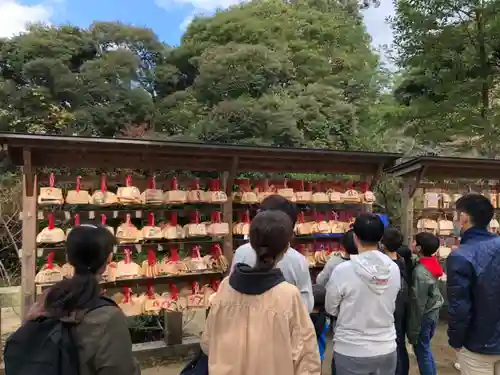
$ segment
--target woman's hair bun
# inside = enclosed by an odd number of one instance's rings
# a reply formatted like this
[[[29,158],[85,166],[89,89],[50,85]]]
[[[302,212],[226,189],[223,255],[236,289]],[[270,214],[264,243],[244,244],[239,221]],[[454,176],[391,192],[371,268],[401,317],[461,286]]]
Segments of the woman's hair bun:
[[[287,249],[293,236],[293,227],[291,219],[286,213],[275,210],[259,212],[252,221],[250,227],[250,243],[257,256],[257,261],[256,268],[267,269],[274,267],[277,257]]]

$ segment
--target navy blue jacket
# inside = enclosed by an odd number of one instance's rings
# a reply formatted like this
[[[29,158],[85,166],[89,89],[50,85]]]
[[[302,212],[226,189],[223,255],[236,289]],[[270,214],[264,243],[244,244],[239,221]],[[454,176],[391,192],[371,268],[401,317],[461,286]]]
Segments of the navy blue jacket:
[[[447,265],[448,328],[449,345],[454,348],[465,348],[473,352],[483,354],[500,354],[500,237],[481,228],[471,228],[463,233],[460,247],[448,256]]]

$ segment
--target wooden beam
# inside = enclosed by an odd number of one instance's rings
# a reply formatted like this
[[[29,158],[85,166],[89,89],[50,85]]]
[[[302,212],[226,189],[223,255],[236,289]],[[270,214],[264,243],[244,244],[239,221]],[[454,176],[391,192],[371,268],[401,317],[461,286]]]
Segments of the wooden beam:
[[[76,155],[72,156],[54,152],[49,152],[45,153],[37,152],[33,157],[33,167],[45,167],[58,168],[62,167],[79,168],[98,168],[112,171],[117,168],[138,169],[161,170],[167,171],[172,170],[211,171],[221,171],[229,169],[230,163],[225,164],[218,158],[207,157],[203,158],[191,156],[179,157],[181,156],[171,157],[162,156],[157,158],[153,157],[149,160],[141,159],[141,155],[123,155],[118,153],[112,154],[105,152],[98,154],[88,154],[83,157]]]
[[[452,157],[430,156],[422,156],[398,164],[385,170],[391,175],[404,177],[415,174],[423,165],[427,167],[426,175],[431,179],[435,179],[439,181],[445,180],[464,179],[489,179],[498,180],[500,177],[500,160],[489,158],[468,158]]]
[[[183,340],[183,312],[175,312],[165,311],[164,314],[165,327],[164,328],[164,338],[167,345],[170,346],[181,345]]]
[[[38,191],[37,184],[37,178],[32,167],[32,157],[31,150],[27,149],[23,151],[24,164],[23,165],[23,187],[22,208],[23,212],[22,231],[22,252],[21,256],[22,276],[21,288],[22,292],[21,309],[22,318],[24,319],[35,301],[36,290],[35,285],[36,261],[36,246],[37,224],[37,195]]]
[[[24,149],[23,152],[23,174],[26,178],[26,192],[27,196],[31,197],[33,193],[34,187],[34,172],[32,166],[32,153],[30,149]]]
[[[228,201],[223,204],[223,220],[229,224],[229,234],[224,237],[223,251],[224,255],[231,265],[233,257],[234,252],[233,235],[233,210],[232,193],[234,182],[236,175],[239,161],[238,157],[232,157],[232,163],[230,171],[225,171],[222,178],[223,184],[223,188],[228,197]]]
[[[412,191],[414,187],[413,185],[414,181],[411,177],[404,179],[402,194],[401,208],[402,214],[401,220],[402,226],[402,230],[405,242],[410,247],[413,240],[413,200]]]
[[[419,170],[417,170],[415,175],[408,175],[404,178],[402,196],[401,207],[402,215],[401,220],[402,226],[402,230],[406,244],[410,247],[413,240],[414,220],[414,197],[425,174],[426,168],[425,166],[421,166]]]
[[[481,191],[484,189],[498,189],[499,185],[498,181],[488,181],[488,183],[483,184],[479,183],[477,179],[473,181],[466,181],[458,179],[452,182],[432,182],[428,181],[420,182],[419,187],[426,189],[445,189],[451,191],[458,191],[465,192],[470,190],[475,191]]]
[[[370,189],[372,192],[377,183],[379,179],[383,172],[384,168],[384,164],[382,162],[378,167],[376,173],[374,174],[370,184]]]
[[[3,336],[2,327],[2,309],[0,305],[0,338],[4,337]],[[4,353],[3,342],[5,340],[1,339],[0,340],[0,352],[3,353]]]
[[[417,173],[413,182],[412,189],[411,187],[410,194],[410,198],[413,198],[415,194],[417,189],[418,189],[422,179],[423,179],[426,171],[427,167],[423,166]]]
[[[148,188],[151,177],[154,175],[157,188],[159,189],[168,190],[172,178],[175,174],[167,175],[166,176],[164,171],[157,170],[150,173],[144,173],[143,175],[135,173],[127,173],[121,171],[113,175],[107,175],[107,183],[108,187],[120,186],[124,186],[127,175],[132,175],[132,184],[142,191]],[[99,175],[93,175],[89,176],[81,175],[81,189],[91,190],[100,189],[101,177],[101,173],[95,172]],[[56,175],[55,177],[57,186],[71,189],[75,188],[77,175],[72,174],[70,175]],[[180,172],[177,179],[179,186],[183,189],[188,186],[191,187],[193,178],[185,177]],[[38,174],[38,180],[39,184],[48,184],[49,180],[49,174]],[[204,183],[211,179],[209,177],[201,179],[202,190],[205,188]]]
[[[38,151],[33,157],[33,167],[41,167],[58,168],[62,167],[77,168],[99,168],[113,171],[117,168],[161,170],[217,171],[221,172],[230,170],[231,166],[226,157],[211,155],[203,157],[192,155],[188,156],[167,156],[163,155],[156,157],[152,156],[149,160],[141,159],[141,155],[137,154],[122,155],[118,153],[114,154],[103,152],[99,154],[87,154],[83,157],[76,155],[69,155],[58,152],[44,152]],[[249,156],[244,159],[239,158],[237,171],[245,172],[284,173],[288,172],[319,173],[344,173],[356,175],[376,175],[379,166],[366,162],[342,160],[331,162],[320,158],[316,159],[310,159],[297,157],[293,159],[251,157]]]
[[[168,187],[171,180],[172,175],[166,175],[164,170],[153,170],[149,173],[139,174],[138,172],[130,173],[125,173],[125,171],[119,171],[107,176],[107,180],[108,186],[118,185],[120,186],[124,186],[127,175],[132,175],[133,185],[140,189],[141,191],[147,188],[149,180],[152,175],[155,175],[156,184],[159,189]],[[86,175],[82,174],[81,185],[82,189],[92,190],[100,188],[101,175],[99,170],[96,169],[96,175]],[[55,177],[57,186],[70,188],[75,187],[77,175],[75,174],[70,174],[66,175],[56,175]],[[187,185],[192,186],[192,178],[187,177],[179,173],[178,178],[179,185],[182,188]],[[38,184],[48,184],[50,174],[45,174],[38,173]],[[360,181],[368,181],[370,175],[364,174],[360,176]],[[204,178],[201,178],[202,187],[205,181],[206,182]],[[343,178],[337,178],[338,182]]]
[[[202,158],[214,155],[227,160],[238,155],[240,160],[259,157],[278,161],[282,159],[315,160],[323,160],[327,163],[341,163],[346,162],[371,163],[377,166],[381,161],[388,166],[403,156],[402,154],[354,151],[343,151],[327,149],[291,148],[249,146],[237,145],[198,143],[134,139],[95,137],[56,136],[8,133],[2,132],[0,136],[0,141],[6,144],[11,148],[16,149],[30,148],[34,151],[42,150],[44,154],[48,151],[57,153],[68,154],[85,152],[99,154],[106,151],[123,155],[127,155],[140,153],[147,154],[149,160],[165,154]]]

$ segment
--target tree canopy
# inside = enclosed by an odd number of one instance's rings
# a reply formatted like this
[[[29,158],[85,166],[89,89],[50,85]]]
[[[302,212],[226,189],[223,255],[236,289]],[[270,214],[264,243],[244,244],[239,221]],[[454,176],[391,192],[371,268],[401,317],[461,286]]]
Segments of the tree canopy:
[[[496,124],[500,117],[500,109],[498,101],[498,84],[500,61],[500,41],[499,37],[500,23],[500,1],[482,2],[466,0],[457,1],[453,0],[398,0],[396,14],[392,21],[396,36],[395,40],[397,61],[402,70],[400,81],[394,91],[396,100],[404,107],[405,129],[408,134],[436,147],[439,152],[455,152],[463,150],[476,154],[494,156],[498,150],[496,139],[500,133]]]
[[[273,145],[282,147],[297,146],[445,153],[469,152],[474,154],[493,156],[498,152],[500,109],[498,84],[500,76],[500,0],[481,2],[466,0],[398,0],[392,23],[395,35],[394,61],[400,69],[395,77],[385,71],[372,47],[358,8],[354,3],[325,0],[299,0],[292,2],[272,0],[250,2],[219,11],[211,17],[198,17],[191,23],[177,47],[167,46],[151,30],[112,22],[96,22],[88,27],[31,25],[27,33],[0,41],[0,130],[24,132],[113,136],[146,136],[215,142]]]
[[[184,34],[178,47],[171,47],[161,42],[151,30],[118,23],[96,22],[89,27],[32,25],[27,33],[8,39],[0,40],[0,130],[47,133],[112,136],[130,133],[131,127],[139,127],[160,137],[218,142],[294,146],[329,147],[343,149],[383,147],[370,136],[375,131],[384,129],[385,116],[373,107],[388,104],[384,73],[380,71],[378,55],[374,53],[357,7],[324,0],[297,1],[292,4],[278,0],[264,2],[255,1],[217,12],[214,16],[196,18]]]

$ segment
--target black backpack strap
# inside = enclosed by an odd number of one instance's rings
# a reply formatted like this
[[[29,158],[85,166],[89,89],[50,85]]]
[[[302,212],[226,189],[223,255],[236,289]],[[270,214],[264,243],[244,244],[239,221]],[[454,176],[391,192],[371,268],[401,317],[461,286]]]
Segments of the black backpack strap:
[[[91,303],[90,303],[88,308],[85,313],[86,314],[99,308],[107,306],[111,306],[119,308],[117,304],[111,299],[107,297],[103,296],[100,296],[100,297]]]

